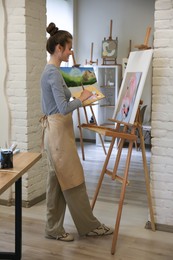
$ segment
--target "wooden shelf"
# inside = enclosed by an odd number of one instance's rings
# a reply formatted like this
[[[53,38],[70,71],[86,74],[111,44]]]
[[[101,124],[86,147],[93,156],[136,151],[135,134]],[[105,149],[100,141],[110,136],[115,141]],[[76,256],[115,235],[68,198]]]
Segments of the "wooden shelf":
[[[104,124],[100,124],[100,126],[113,126],[114,128],[115,124],[116,123],[102,123]]]
[[[104,105],[100,105],[100,107],[109,107],[107,108],[111,107],[109,108],[115,108],[115,105],[111,105],[103,104]]]
[[[111,86],[100,86],[100,88],[111,89],[115,89],[115,85]]]
[[[107,65],[103,66],[102,64],[101,68],[99,65],[97,68],[97,82],[101,92],[102,92],[105,97],[105,98],[99,101],[98,112],[98,125],[107,126],[111,128],[115,128],[115,124],[111,122],[108,121],[108,118],[110,118],[113,116],[115,108],[117,101],[118,93],[121,82],[121,67],[116,65],[114,66]],[[100,141],[97,134],[96,136],[96,145],[100,144]],[[104,136],[104,141],[106,141],[110,139],[110,137]]]

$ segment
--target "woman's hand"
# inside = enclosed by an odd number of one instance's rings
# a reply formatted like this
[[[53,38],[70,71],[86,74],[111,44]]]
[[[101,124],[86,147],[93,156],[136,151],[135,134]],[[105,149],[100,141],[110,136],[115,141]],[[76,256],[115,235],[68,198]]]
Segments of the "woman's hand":
[[[94,94],[92,92],[85,89],[84,89],[81,94],[79,98],[81,101],[82,102],[86,100]]]

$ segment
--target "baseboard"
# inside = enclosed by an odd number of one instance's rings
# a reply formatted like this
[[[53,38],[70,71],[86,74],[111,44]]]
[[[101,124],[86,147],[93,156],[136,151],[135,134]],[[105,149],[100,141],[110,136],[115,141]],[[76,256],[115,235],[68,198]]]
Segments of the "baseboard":
[[[94,143],[96,143],[96,140],[94,139],[83,139],[83,142]],[[80,138],[76,138],[76,140],[75,138],[76,142],[80,142]]]
[[[46,196],[46,193],[45,193],[40,196],[36,198],[34,198],[34,199],[30,201],[26,201],[22,200],[22,207],[28,208],[31,207],[36,204],[44,200],[45,200]],[[0,201],[0,205],[9,206],[14,206],[15,204],[15,200],[13,199],[9,201],[10,200],[6,200],[2,199]]]
[[[155,223],[155,226],[156,230],[161,231],[173,233],[173,226],[169,225],[159,224],[160,223]],[[147,229],[151,229],[151,222],[149,221],[147,222],[146,223],[145,228]]]
[[[0,205],[7,206],[11,206],[13,203],[13,199],[8,200],[2,199],[0,199]]]

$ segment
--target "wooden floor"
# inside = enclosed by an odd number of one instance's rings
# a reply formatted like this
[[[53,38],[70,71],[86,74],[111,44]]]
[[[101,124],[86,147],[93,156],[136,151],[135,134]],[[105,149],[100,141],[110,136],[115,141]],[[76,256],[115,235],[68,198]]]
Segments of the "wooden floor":
[[[65,223],[66,231],[70,232],[75,236],[75,241],[67,243],[59,241],[44,239],[45,212],[46,210],[44,201],[30,208],[23,208],[23,236],[22,259],[25,260],[90,260],[108,260],[112,259],[121,260],[173,260],[173,234],[159,231],[154,232],[145,228],[145,225],[148,220],[148,211],[141,152],[134,149],[132,155],[129,176],[130,185],[127,187],[125,201],[121,221],[116,251],[115,255],[111,255],[112,236],[92,238],[79,237],[68,210],[66,214]],[[115,223],[121,184],[114,182],[106,175],[94,209],[94,213],[102,223],[114,227]],[[85,143],[85,152],[86,160],[82,162],[84,168],[88,193],[91,200],[104,162],[105,156],[102,149],[94,144]],[[0,206],[0,251],[9,250],[14,250],[14,207],[10,207]],[[122,174],[125,161],[126,148],[124,149],[119,174]],[[110,161],[110,170],[113,166],[114,158],[116,154],[116,148],[115,148]],[[146,151],[148,166],[150,162],[150,150]],[[80,147],[79,147],[79,153],[81,158]]]

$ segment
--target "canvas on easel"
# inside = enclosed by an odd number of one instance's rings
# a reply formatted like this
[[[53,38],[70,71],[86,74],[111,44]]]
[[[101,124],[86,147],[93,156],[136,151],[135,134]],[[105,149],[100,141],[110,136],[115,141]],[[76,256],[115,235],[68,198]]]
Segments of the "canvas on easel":
[[[148,72],[152,57],[153,52],[152,48],[148,50],[131,52],[128,61],[123,80],[122,81],[119,94],[118,97],[117,103],[115,107],[114,113],[112,118],[118,120],[123,122],[127,122],[131,124],[133,124],[136,116],[137,111],[140,101],[143,90]],[[119,112],[122,107],[123,103],[123,97],[124,99],[124,106],[125,110],[127,110],[127,106],[129,108],[129,115],[127,118],[125,115],[119,120],[120,116]],[[134,90],[130,89],[131,91],[135,96],[135,98],[127,98],[125,97],[130,80],[131,80],[130,86],[132,87],[133,85],[133,89]],[[126,105],[128,104],[127,103],[132,105],[130,107]],[[128,96],[130,96],[130,93],[128,93],[127,92]]]
[[[119,98],[119,102],[117,108],[115,116],[115,119],[119,121],[126,122],[128,123],[130,120],[134,104],[136,98],[136,94],[138,89],[139,84],[142,73],[143,72],[127,72],[126,75],[124,83],[124,86],[121,93],[121,97]]]

